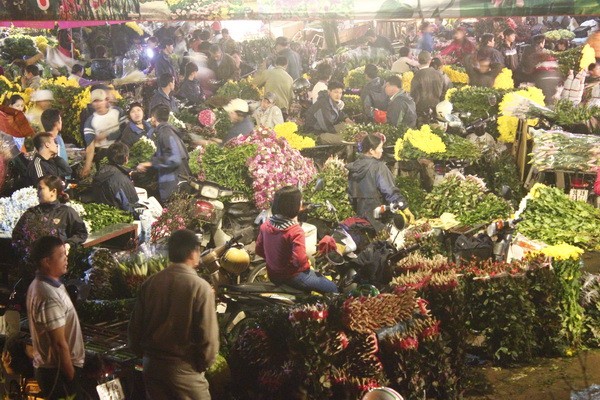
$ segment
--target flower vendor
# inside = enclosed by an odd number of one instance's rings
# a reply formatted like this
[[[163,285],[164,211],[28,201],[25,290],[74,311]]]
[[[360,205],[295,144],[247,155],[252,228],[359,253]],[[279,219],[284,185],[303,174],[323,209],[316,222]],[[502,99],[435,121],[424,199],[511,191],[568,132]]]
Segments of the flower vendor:
[[[176,96],[187,105],[194,106],[201,104],[205,99],[205,95],[198,79],[198,65],[194,62],[188,62],[185,66],[185,77],[178,90]]]
[[[271,92],[267,92],[262,100],[261,99],[260,107],[257,108],[253,114],[257,126],[262,126],[268,128],[273,128],[277,125],[284,123],[284,120],[281,109],[275,104],[277,98],[276,94]]]
[[[29,164],[27,168],[27,174],[30,185],[36,185],[39,180],[45,176],[49,175],[53,175],[64,179],[72,173],[72,171],[66,160],[59,156],[58,143],[51,133],[43,132],[34,137],[33,141],[36,151],[37,151],[33,159]]]
[[[158,87],[153,96],[150,102],[149,108],[151,112],[156,106],[161,105],[165,105],[169,107],[170,111],[174,113],[178,112],[179,108],[176,100],[173,94],[175,87],[175,78],[170,74],[166,73],[158,76],[158,82],[157,80]]]
[[[386,111],[388,106],[389,100],[384,89],[385,81],[378,75],[379,71],[377,66],[373,64],[368,64],[365,68],[365,74],[370,81],[361,89],[361,99],[365,115],[371,119],[373,118],[375,109]]]
[[[125,126],[126,120],[124,113],[120,108],[111,106],[108,99],[108,93],[102,89],[96,89],[91,92],[91,100],[94,112],[86,121],[84,127],[84,137],[86,144],[86,155],[85,164],[81,174],[83,177],[89,175],[93,161],[99,163],[106,155],[108,147],[118,139],[120,138],[122,129]]]
[[[145,137],[151,138],[155,129],[144,118],[144,111],[140,102],[133,102],[130,106],[127,115],[128,115],[129,121],[123,130],[119,141],[125,144],[129,147],[133,146],[140,138]]]
[[[411,85],[411,89],[410,93],[415,103],[416,108],[416,112],[420,115],[426,114],[430,109],[434,109],[437,104],[443,99],[445,84],[443,77],[438,71],[430,66],[432,58],[430,52],[422,51],[417,58],[420,64],[419,71],[415,72]]]
[[[475,52],[476,50],[475,45],[468,39],[467,35],[467,31],[465,27],[459,26],[461,27],[456,28],[453,35],[453,40],[450,45],[446,46],[439,54],[441,56],[451,56],[459,62],[462,62],[466,56]]]
[[[343,104],[341,100],[343,94],[344,86],[341,82],[329,81],[327,92],[323,91],[319,92],[317,101],[306,111],[305,129],[306,131],[320,134],[319,139],[322,144],[335,144],[342,142],[342,136],[336,132],[344,126],[344,124],[353,123],[342,110]]]
[[[407,93],[402,90],[402,79],[396,75],[392,75],[386,79],[385,92],[390,99],[387,111],[386,120],[387,124],[397,127],[411,128],[415,126],[417,121],[416,107],[414,101]]]
[[[224,54],[218,44],[212,44],[209,49],[210,57],[207,66],[215,73],[215,77],[221,84],[229,80],[238,80],[240,77],[240,70],[237,66],[233,58],[228,54]]]
[[[158,183],[160,199],[164,203],[177,190],[180,179],[191,176],[189,165],[189,155],[184,143],[173,127],[168,121],[170,112],[168,107],[164,105],[158,105],[152,112],[152,117],[151,121],[155,128],[155,132],[157,151],[151,161],[140,163],[137,167],[138,172],[144,172],[151,167],[155,168],[158,172]]]
[[[293,85],[294,81],[287,71],[288,65],[288,61],[286,57],[282,56],[278,56],[275,61],[275,67],[270,69],[264,69],[258,72],[254,78],[254,83],[259,87],[264,86],[264,91],[275,93],[275,105],[280,108],[283,113],[287,114],[290,108],[293,97]]]
[[[232,125],[229,130],[225,139],[224,138],[224,143],[239,136],[245,137],[252,133],[254,129],[254,125],[250,116],[249,104],[245,100],[239,99],[232,99],[223,109],[227,112]]]
[[[302,193],[296,186],[286,186],[275,193],[272,208],[273,216],[266,222],[261,225],[259,234],[256,243],[256,253],[266,260],[268,276],[270,280],[278,284],[285,284],[301,290],[325,293],[334,293],[338,291],[335,284],[310,268],[310,262],[306,251],[305,234],[297,219],[302,202]]]
[[[129,176],[129,170],[123,166],[128,162],[129,152],[129,148],[125,143],[119,142],[115,142],[109,147],[108,158],[109,163],[103,165],[95,176],[93,182],[94,197],[94,202],[111,205],[134,214],[134,207],[139,199],[134,185]]]
[[[30,208],[21,216],[12,233],[12,241],[16,248],[26,253],[33,240],[45,234],[49,234],[57,236],[64,241],[68,252],[73,247],[84,243],[88,235],[87,229],[81,217],[73,208],[65,204],[70,197],[64,192],[64,183],[60,178],[52,175],[46,175],[37,183],[39,205]]]
[[[412,221],[414,217],[408,208],[408,203],[400,191],[395,185],[391,171],[381,159],[383,152],[383,140],[378,136],[369,133],[361,142],[359,146],[360,155],[358,159],[345,167],[349,170],[348,181],[348,193],[353,209],[357,215],[368,220],[378,232],[385,226],[373,217],[373,212],[378,206],[396,203]]]

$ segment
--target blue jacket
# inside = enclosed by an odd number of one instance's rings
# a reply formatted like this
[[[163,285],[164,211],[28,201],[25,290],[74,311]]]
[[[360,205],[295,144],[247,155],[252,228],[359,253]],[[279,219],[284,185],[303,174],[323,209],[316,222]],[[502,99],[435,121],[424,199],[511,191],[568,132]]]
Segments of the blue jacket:
[[[393,176],[391,172],[384,162],[372,157],[361,155],[357,160],[345,166],[349,172],[348,177],[349,181],[348,188],[348,192],[349,198],[354,210],[358,216],[369,220],[375,229],[379,231],[383,228],[383,224],[373,218],[373,210],[381,205],[398,202],[402,210],[408,206],[404,197],[395,185]]]
[[[192,175],[188,165],[189,157],[187,150],[183,142],[174,129],[169,123],[160,123],[155,129],[155,139],[157,150],[152,159],[152,165],[158,172],[158,179],[159,193],[162,201],[165,201],[176,191],[178,184],[181,180],[180,175],[188,177]]]

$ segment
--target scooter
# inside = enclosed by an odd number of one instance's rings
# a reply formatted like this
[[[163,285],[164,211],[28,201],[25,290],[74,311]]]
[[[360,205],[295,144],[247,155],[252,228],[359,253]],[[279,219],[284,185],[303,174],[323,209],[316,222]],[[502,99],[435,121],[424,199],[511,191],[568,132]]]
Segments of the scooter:
[[[247,245],[256,239],[256,231],[252,224],[256,216],[256,211],[249,200],[241,196],[240,192],[225,188],[216,183],[208,181],[200,181],[192,177],[181,177],[180,185],[186,184],[197,193],[199,198],[196,202],[196,208],[199,216],[206,224],[207,229],[203,234],[201,246],[219,247],[231,240],[233,231],[240,236],[239,240]],[[220,199],[228,197],[227,207]]]
[[[522,218],[516,218],[514,219],[493,221],[486,229],[486,234],[493,240],[493,260],[500,262],[508,262],[509,250],[512,243],[517,224],[523,220]]]

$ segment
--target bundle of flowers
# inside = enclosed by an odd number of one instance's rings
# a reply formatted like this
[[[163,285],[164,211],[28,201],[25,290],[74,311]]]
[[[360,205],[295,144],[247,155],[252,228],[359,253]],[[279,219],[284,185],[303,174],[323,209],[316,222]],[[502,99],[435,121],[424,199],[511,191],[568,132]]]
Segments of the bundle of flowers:
[[[595,250],[600,249],[600,210],[587,203],[571,200],[560,188],[554,188],[541,184],[535,184],[528,195],[524,198],[516,215],[524,220],[518,224],[518,231],[530,239],[539,240],[550,245],[565,243],[588,250]]]
[[[155,143],[151,140],[144,136],[132,145],[129,154],[129,159],[126,165],[130,168],[133,168],[139,164],[139,163],[149,161],[155,153],[157,149]]]
[[[503,97],[499,105],[498,129],[499,135],[498,140],[507,143],[512,143],[516,140],[516,135],[519,119],[515,117],[508,115],[512,104],[518,102],[519,98],[523,97],[532,101],[540,106],[544,106],[544,95],[540,88],[533,87],[529,87],[526,89],[522,89],[517,91],[506,93]],[[528,120],[528,125],[533,126],[537,124],[537,120]]]
[[[13,34],[3,40],[2,46],[2,50],[0,54],[3,59],[9,62],[11,62],[17,59],[29,58],[37,54],[39,50],[36,45],[32,37],[25,35],[17,34]]]
[[[512,77],[512,70],[507,68],[503,68],[500,74],[496,78],[493,87],[500,90],[512,90],[514,87],[514,81]]]
[[[174,231],[186,228],[185,220],[182,216],[178,215],[172,215],[167,208],[164,208],[162,213],[157,220],[153,222],[151,228],[150,241],[155,243],[161,240],[169,237]]]
[[[480,118],[484,119],[490,116],[498,114],[498,103],[502,96],[503,92],[495,88],[491,88],[475,86],[464,86],[460,88],[452,88],[447,91],[445,98],[453,104],[453,112],[464,114],[471,114],[465,117],[461,116],[463,123],[467,125]]]
[[[190,153],[190,159],[189,163],[191,172],[196,175],[201,180],[205,180],[217,183],[226,188],[243,193],[244,196],[251,197],[253,193],[252,184],[252,178],[248,166],[249,161],[257,155],[257,146],[252,143],[236,146],[229,144],[224,147],[214,144],[210,144],[205,147],[200,146]]]
[[[133,222],[133,216],[128,212],[109,205],[96,203],[81,203],[79,208],[76,202],[74,206],[70,204],[80,215],[84,220],[88,228],[89,232],[100,230],[108,226],[120,223],[129,223]],[[84,213],[80,212],[83,207]]]
[[[544,34],[547,40],[556,41],[563,39],[569,40],[569,41],[575,38],[575,34],[569,30],[565,29],[559,29],[555,30],[549,31],[545,33]]]
[[[355,119],[363,117],[363,105],[360,96],[353,94],[347,94],[343,96],[344,107],[344,111],[350,118]]]
[[[350,70],[344,79],[344,84],[347,88],[356,89],[361,89],[368,83],[370,79],[366,76],[364,70],[364,66],[361,66],[354,69]],[[394,73],[390,71],[382,68],[379,72],[379,76],[385,79],[388,77],[393,75]]]
[[[462,68],[451,65],[444,65],[442,70],[450,79],[454,84],[460,84],[467,85],[469,82],[469,78],[463,67]]]
[[[288,185],[304,187],[310,182],[316,173],[313,161],[302,156],[299,151],[292,148],[287,141],[277,137],[274,131],[266,128],[259,128],[250,135],[231,140],[227,147],[236,147],[242,145],[252,144],[256,145],[256,156],[249,158],[247,164],[250,175],[253,181],[254,199],[258,208],[265,209],[269,207],[275,193],[279,189]]]
[[[416,159],[430,156],[434,154],[442,153],[446,152],[446,146],[439,135],[435,134],[429,125],[424,125],[419,129],[408,129],[405,134],[403,139],[398,139],[395,144],[394,153],[396,160],[409,159]]]
[[[285,122],[275,126],[274,130],[277,136],[286,139],[289,144],[293,149],[300,150],[313,147],[316,145],[315,140],[309,137],[298,135],[298,125],[293,122]]]
[[[0,198],[0,230],[6,232],[11,233],[22,214],[29,208],[38,205],[39,203],[36,189],[32,187],[25,187],[27,188],[20,189],[16,191],[9,197]]]
[[[487,188],[484,181],[475,176],[469,175],[465,177],[459,174],[447,174],[442,181],[427,195],[422,213],[424,216],[432,218],[438,217],[444,213],[453,213],[461,223],[469,225],[488,222],[498,218],[505,218],[509,216],[512,211],[511,205],[505,200],[491,193],[487,193]]]
[[[366,124],[359,123],[357,124],[350,124],[346,126],[342,132],[343,137],[345,141],[360,143],[367,134],[376,134],[385,136],[385,142],[392,143],[403,135],[404,131],[400,128],[387,124],[366,123]]]
[[[262,96],[262,91],[253,82],[253,78],[249,77],[238,81],[230,80],[220,87],[215,94],[216,96],[220,96],[229,100],[237,98],[248,100],[254,100],[259,101]]]
[[[0,103],[4,103],[4,101],[8,99],[14,95],[20,95],[24,100],[25,105],[26,109],[30,100],[31,95],[35,89],[30,88],[23,90],[20,84],[16,82],[11,81],[3,75],[0,75]]]
[[[410,93],[411,89],[411,84],[413,77],[414,79],[414,74],[411,70],[402,74],[402,88],[406,93]]]
[[[308,185],[304,193],[304,198],[307,203],[323,205],[330,201],[335,211],[327,207],[318,207],[310,215],[328,221],[336,222],[351,217],[354,213],[347,194],[348,182],[348,171],[345,167],[345,162],[336,156],[332,156],[324,163],[323,167],[316,176],[314,180]],[[324,182],[322,190],[315,191],[315,184],[320,178]]]
[[[587,69],[591,63],[595,63],[596,57],[596,53],[593,47],[586,43],[584,46],[580,46],[560,52],[551,52],[557,59],[560,71],[562,72],[564,76],[568,76],[570,70],[575,74],[582,70],[587,70]]]

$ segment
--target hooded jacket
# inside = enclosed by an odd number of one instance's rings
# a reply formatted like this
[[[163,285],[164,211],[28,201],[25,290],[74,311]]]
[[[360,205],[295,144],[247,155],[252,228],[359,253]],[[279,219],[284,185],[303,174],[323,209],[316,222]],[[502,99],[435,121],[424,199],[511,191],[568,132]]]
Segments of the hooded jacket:
[[[88,236],[87,229],[82,219],[76,211],[71,207],[58,201],[49,203],[43,203],[30,208],[21,216],[14,229],[12,235],[13,242],[15,241],[22,240],[27,237],[27,225],[35,220],[42,221],[40,220],[47,219],[50,225],[49,230],[56,229],[56,233],[51,233],[56,236],[73,247],[84,243]]]
[[[373,226],[378,231],[383,228],[383,224],[373,218],[373,210],[383,204],[398,203],[402,210],[408,207],[406,200],[398,188],[395,187],[394,180],[391,172],[384,162],[369,156],[360,155],[357,160],[346,165],[349,172],[348,179],[349,179],[348,192],[350,201],[357,216],[367,219]]]
[[[385,81],[381,77],[377,77],[370,80],[362,89],[360,93],[365,114],[371,118],[373,117],[373,108],[386,111],[390,100],[389,99],[384,90]]]
[[[133,183],[129,178],[128,173],[125,167],[112,164],[102,165],[100,170],[94,178],[93,184],[94,196],[94,202],[110,205],[132,213],[134,212],[134,206],[139,199]]]
[[[160,123],[155,129],[155,142],[158,149],[152,159],[152,165],[158,172],[158,183],[160,196],[162,201],[166,201],[177,188],[181,175],[188,177],[192,175],[188,165],[189,155],[185,146],[182,140],[172,126],[168,123]]]
[[[306,112],[305,125],[305,130],[314,133],[336,133],[335,125],[345,121],[347,117],[345,113],[334,106],[327,91],[320,91],[317,100]]]
[[[258,237],[256,243],[256,254],[266,260],[268,276],[271,281],[278,282],[284,282],[291,279],[300,273],[310,269],[308,257],[306,253],[305,234],[300,225],[294,221],[277,215],[272,217],[266,222],[261,225]]]

